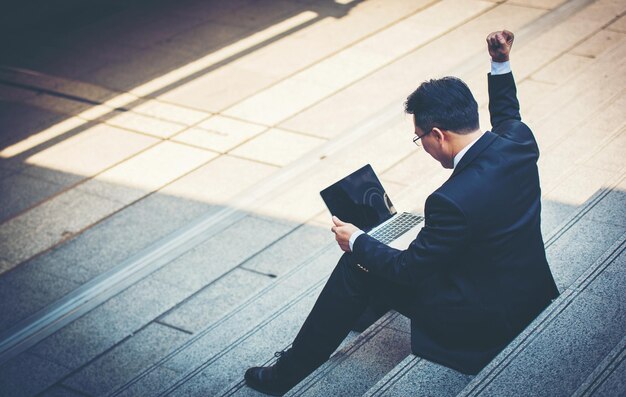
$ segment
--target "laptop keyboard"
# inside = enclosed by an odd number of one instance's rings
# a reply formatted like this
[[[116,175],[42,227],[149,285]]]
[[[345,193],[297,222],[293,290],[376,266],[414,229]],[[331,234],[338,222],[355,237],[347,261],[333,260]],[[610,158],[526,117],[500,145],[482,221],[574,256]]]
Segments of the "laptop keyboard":
[[[423,220],[425,218],[413,214],[404,212],[396,216],[388,223],[373,232],[367,233],[371,236],[385,244],[388,244],[396,239],[413,227]]]

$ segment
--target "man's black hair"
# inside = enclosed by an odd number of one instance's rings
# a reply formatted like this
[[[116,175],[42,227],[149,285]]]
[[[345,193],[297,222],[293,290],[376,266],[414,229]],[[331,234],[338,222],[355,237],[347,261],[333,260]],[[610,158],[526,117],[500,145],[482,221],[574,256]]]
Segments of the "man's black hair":
[[[416,126],[426,133],[434,127],[452,131],[461,134],[469,133],[479,128],[478,106],[468,86],[460,79],[453,77],[444,77],[423,82],[407,99],[405,103],[405,112],[414,115]]]

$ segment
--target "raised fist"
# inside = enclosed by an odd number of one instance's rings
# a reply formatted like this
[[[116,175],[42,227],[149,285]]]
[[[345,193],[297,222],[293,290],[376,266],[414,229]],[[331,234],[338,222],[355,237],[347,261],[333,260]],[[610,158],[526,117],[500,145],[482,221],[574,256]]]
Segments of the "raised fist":
[[[491,57],[494,62],[504,62],[509,60],[509,56],[514,39],[514,35],[512,32],[505,30],[493,32],[488,35],[486,39],[488,46],[488,51]]]

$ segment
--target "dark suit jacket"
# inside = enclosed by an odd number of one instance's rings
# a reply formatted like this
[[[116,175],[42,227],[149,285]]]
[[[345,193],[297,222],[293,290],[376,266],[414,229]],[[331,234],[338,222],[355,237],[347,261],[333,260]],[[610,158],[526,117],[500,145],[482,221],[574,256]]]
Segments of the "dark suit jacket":
[[[489,76],[490,113],[493,130],[484,134],[466,153],[448,180],[427,198],[425,205],[425,225],[407,250],[402,251],[391,248],[366,235],[358,236],[353,247],[353,258],[372,273],[401,284],[408,284],[415,289],[415,315],[411,317],[412,331],[411,346],[415,354],[466,373],[476,374],[559,294],[547,263],[540,227],[540,188],[537,165],[539,151],[532,132],[521,120],[513,75]]]

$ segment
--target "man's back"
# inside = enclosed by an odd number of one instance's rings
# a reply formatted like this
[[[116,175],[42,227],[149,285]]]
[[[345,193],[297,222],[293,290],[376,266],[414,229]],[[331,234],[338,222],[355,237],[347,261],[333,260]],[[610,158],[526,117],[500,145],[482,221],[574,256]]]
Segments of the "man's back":
[[[498,123],[492,132],[488,132],[469,150],[448,181],[428,199],[426,212],[431,201],[448,200],[464,215],[466,241],[455,262],[442,269],[438,282],[427,282],[417,288],[429,289],[432,299],[426,305],[435,320],[428,325],[430,337],[444,346],[461,346],[474,351],[469,355],[459,352],[459,360],[466,361],[466,372],[476,372],[498,351],[525,327],[558,293],[547,264],[540,226],[540,188],[537,167],[538,149],[530,129],[516,118],[504,119],[495,114]],[[490,84],[509,87],[504,91],[514,91],[513,76],[508,74],[500,76],[490,76]],[[493,95],[489,100],[492,104],[501,98]],[[416,340],[415,350],[420,351],[420,341]]]

